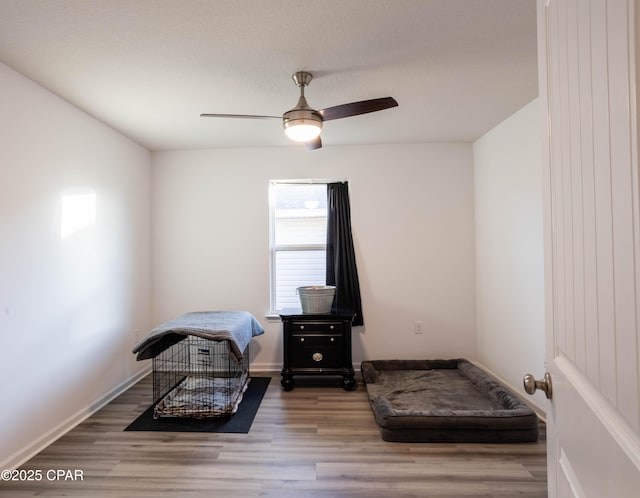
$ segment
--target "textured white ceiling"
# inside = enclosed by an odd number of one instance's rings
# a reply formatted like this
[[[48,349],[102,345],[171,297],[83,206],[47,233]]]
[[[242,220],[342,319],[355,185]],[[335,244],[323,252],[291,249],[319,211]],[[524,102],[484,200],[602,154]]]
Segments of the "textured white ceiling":
[[[317,109],[376,97],[393,96],[400,103],[398,108],[328,122],[323,126],[323,144],[398,143],[434,141],[473,141],[537,96],[537,72],[535,0],[0,0],[0,61],[152,150],[208,148],[212,147],[290,145],[278,120],[200,119],[200,112],[279,115],[296,105],[298,91],[290,77],[297,70],[308,70],[315,75],[305,94],[310,105]]]

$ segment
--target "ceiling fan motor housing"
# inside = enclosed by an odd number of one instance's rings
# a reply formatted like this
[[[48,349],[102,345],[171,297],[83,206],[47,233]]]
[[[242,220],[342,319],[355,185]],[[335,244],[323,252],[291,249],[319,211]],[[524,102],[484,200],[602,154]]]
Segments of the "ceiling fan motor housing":
[[[287,136],[293,140],[304,142],[314,139],[320,134],[323,120],[321,114],[312,109],[296,108],[286,112],[283,116],[283,127]]]

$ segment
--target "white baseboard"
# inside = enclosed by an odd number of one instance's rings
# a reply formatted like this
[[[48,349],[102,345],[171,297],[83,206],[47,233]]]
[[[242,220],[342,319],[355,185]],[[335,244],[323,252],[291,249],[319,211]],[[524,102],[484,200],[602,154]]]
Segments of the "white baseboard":
[[[260,363],[250,362],[250,373],[252,374],[262,372],[269,373],[280,372],[282,368],[282,363]]]
[[[88,406],[80,410],[34,441],[26,447],[11,455],[0,463],[0,469],[16,469],[32,458],[65,434],[88,418],[151,372],[151,366],[148,366],[122,382],[106,394],[88,405]]]

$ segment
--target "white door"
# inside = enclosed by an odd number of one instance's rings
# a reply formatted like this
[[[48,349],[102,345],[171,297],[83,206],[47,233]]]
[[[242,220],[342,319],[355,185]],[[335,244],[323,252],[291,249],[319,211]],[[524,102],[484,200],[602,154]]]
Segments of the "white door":
[[[640,194],[638,168],[638,102],[640,0],[538,0],[538,37],[541,100],[546,111],[545,171],[545,247],[546,367],[552,378],[553,395],[547,406],[549,497],[640,497]]]

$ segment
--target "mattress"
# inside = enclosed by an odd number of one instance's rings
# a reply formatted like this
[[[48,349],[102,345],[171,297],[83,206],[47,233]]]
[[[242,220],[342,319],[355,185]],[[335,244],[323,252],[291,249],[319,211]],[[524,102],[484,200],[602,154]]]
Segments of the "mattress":
[[[416,442],[464,442],[497,443],[532,442],[538,438],[538,419],[534,411],[497,380],[465,359],[445,360],[382,360],[361,362],[361,369],[372,409],[383,439],[387,441]]]

